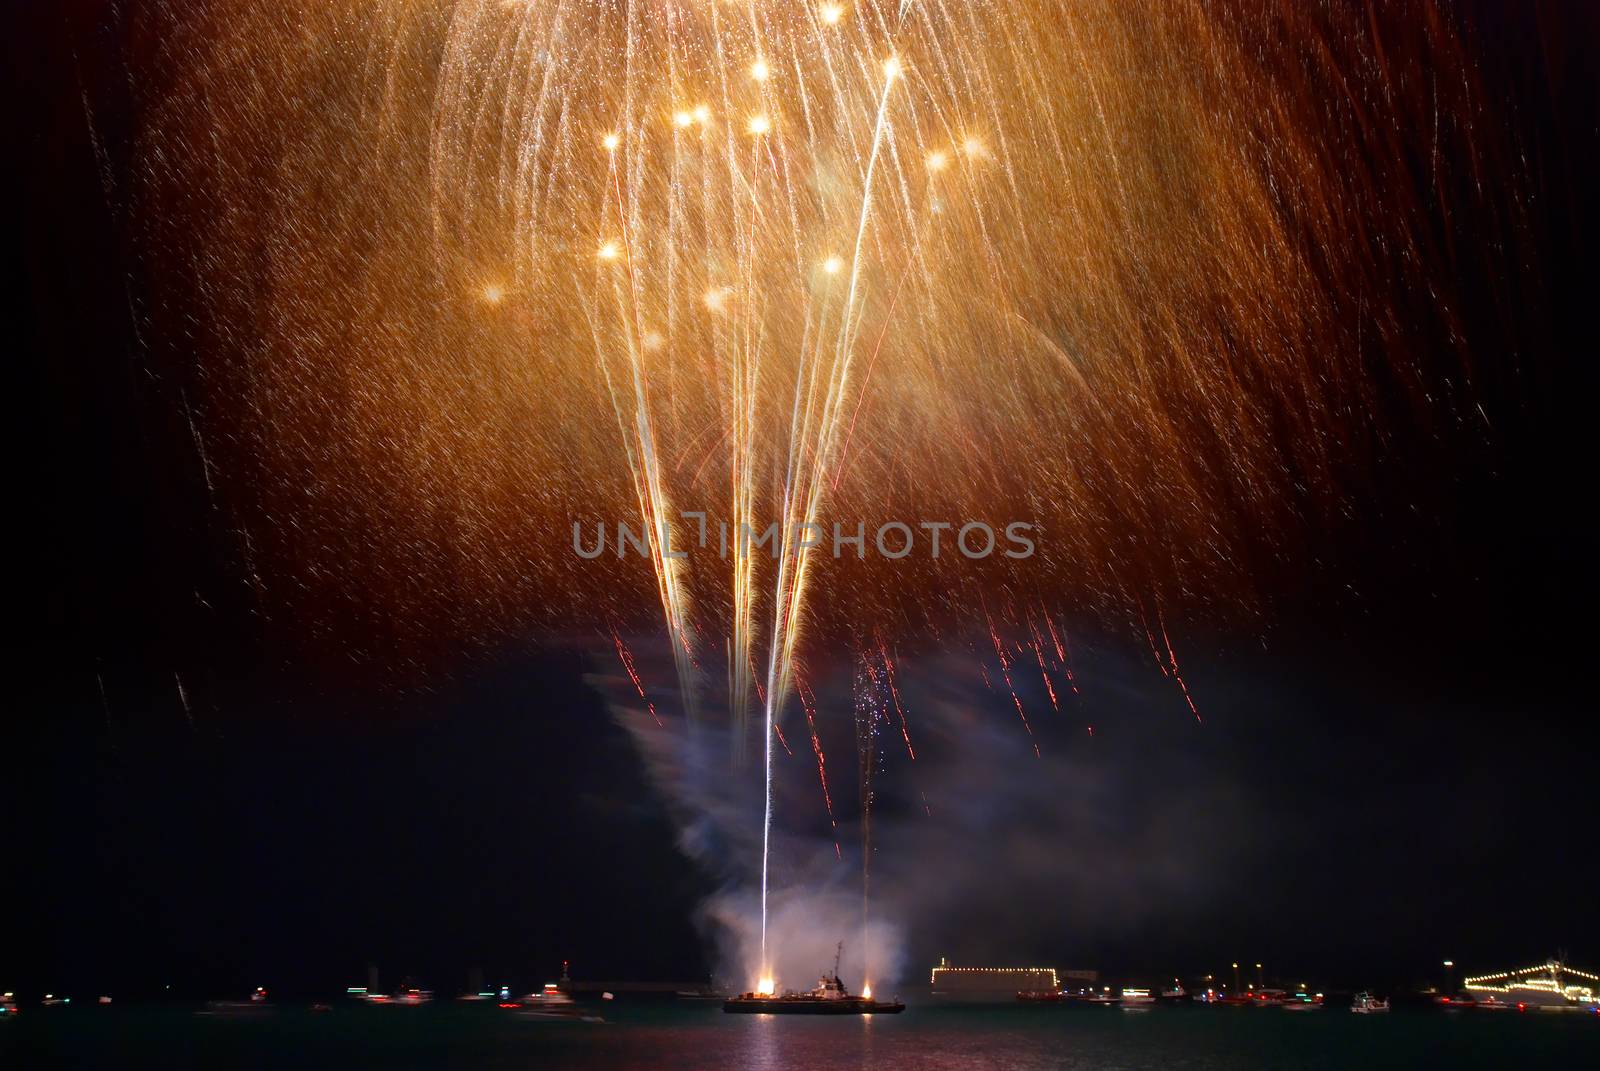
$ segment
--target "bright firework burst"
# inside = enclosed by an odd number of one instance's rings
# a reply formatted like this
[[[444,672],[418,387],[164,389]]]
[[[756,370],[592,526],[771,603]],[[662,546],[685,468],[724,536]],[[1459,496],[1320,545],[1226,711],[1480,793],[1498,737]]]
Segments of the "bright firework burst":
[[[633,621],[658,606],[670,635],[684,708],[693,716],[710,655],[726,650],[730,720],[741,729],[759,708],[767,767],[807,633],[913,636],[942,618],[985,630],[1023,727],[1033,732],[1014,679],[1017,655],[994,618],[1022,615],[1051,706],[1059,706],[1029,596],[1044,589],[1132,619],[1145,593],[1182,599],[1236,575],[1246,554],[1284,552],[1289,520],[1331,498],[1338,457],[1362,431],[1378,380],[1423,392],[1402,305],[1418,277],[1446,330],[1456,315],[1411,172],[1420,146],[1435,189],[1449,160],[1474,163],[1472,73],[1431,7],[1372,23],[1333,7],[1204,2],[1176,5],[929,0],[843,4],[591,0],[256,4],[216,0],[148,15],[172,65],[149,100],[140,240],[195,284],[202,307],[152,310],[212,335],[205,410],[232,440],[241,523],[300,585],[275,599],[325,629],[339,619],[312,580],[342,576],[377,623],[450,621],[464,632],[528,622]],[[898,519],[1037,523],[1042,553],[1023,564],[945,556],[869,562],[804,545],[799,525]],[[572,524],[621,519],[693,544],[683,511],[706,511],[726,534],[779,522],[780,552],[673,559],[657,537],[643,560],[585,562],[566,550]],[[1157,661],[1189,698],[1156,601]],[[881,665],[908,753],[912,742],[882,638]],[[1056,626],[1045,616],[1059,671],[1072,681]],[[1428,72],[1428,96],[1398,92]]]

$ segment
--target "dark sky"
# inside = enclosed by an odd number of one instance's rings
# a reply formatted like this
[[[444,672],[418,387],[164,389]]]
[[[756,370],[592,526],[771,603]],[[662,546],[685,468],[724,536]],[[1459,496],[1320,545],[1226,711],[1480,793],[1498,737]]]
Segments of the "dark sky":
[[[142,365],[129,299],[129,250],[101,186],[126,157],[126,116],[101,115],[106,171],[91,145],[80,89],[95,55],[93,5],[33,5],[7,37],[25,127],[15,143],[22,272],[15,323],[22,377],[11,394],[17,432],[10,526],[17,540],[11,711],[0,731],[6,873],[0,891],[0,988],[220,992],[264,983],[312,993],[360,983],[370,961],[449,990],[474,966],[533,985],[571,956],[586,976],[695,977],[709,968],[693,912],[715,880],[674,849],[674,828],[627,736],[583,682],[588,656],[551,641],[517,637],[399,690],[368,674],[334,675],[250,612],[227,541],[210,515],[181,406]],[[1542,268],[1542,307],[1520,311],[1483,354],[1494,430],[1439,457],[1427,430],[1398,434],[1384,463],[1358,480],[1351,518],[1310,536],[1309,566],[1261,575],[1272,606],[1267,625],[1192,630],[1181,638],[1189,683],[1209,716],[1205,730],[1164,731],[1161,766],[1150,767],[1135,718],[1107,729],[1102,772],[1139,796],[1147,820],[1220,784],[1239,805],[1198,850],[1218,860],[1205,894],[1150,906],[1132,918],[1040,915],[911,936],[912,955],[1030,955],[1124,971],[1211,968],[1235,959],[1264,959],[1331,982],[1428,980],[1442,956],[1483,968],[1521,965],[1566,948],[1576,965],[1600,965],[1595,838],[1597,745],[1593,611],[1594,312],[1588,262],[1595,237],[1597,87],[1579,63],[1600,39],[1586,4],[1471,6],[1488,84],[1531,159],[1534,240]],[[1186,770],[1193,782],[1153,784],[1151,771]],[[1126,656],[1106,640],[1106,665]]]

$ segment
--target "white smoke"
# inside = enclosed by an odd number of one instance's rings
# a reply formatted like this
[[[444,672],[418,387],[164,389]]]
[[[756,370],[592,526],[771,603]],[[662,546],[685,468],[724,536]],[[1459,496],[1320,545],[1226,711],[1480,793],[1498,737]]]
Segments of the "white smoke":
[[[762,955],[759,887],[763,782],[759,759],[737,766],[727,727],[689,724],[666,712],[676,704],[668,691],[650,689],[662,722],[647,714],[628,677],[590,677],[633,738],[678,830],[680,847],[722,886],[702,904],[699,919],[716,953],[717,981],[731,991],[753,990],[767,968],[779,989],[808,989],[831,967],[841,941],[840,976],[853,993],[869,982],[879,996],[912,979],[911,942],[929,963],[941,954],[1010,962],[1042,954],[1079,956],[1088,942],[1133,930],[1153,917],[1205,900],[1239,846],[1231,832],[1246,805],[1232,781],[1196,767],[1183,742],[1194,721],[1162,679],[1107,655],[1094,682],[1097,708],[1051,707],[1042,690],[1020,694],[1032,718],[1032,732],[1021,724],[1010,694],[985,687],[971,663],[944,657],[903,665],[898,675],[916,760],[904,749],[896,716],[874,741],[870,898],[864,896],[860,769],[849,672],[812,680],[837,825],[827,820],[806,721],[796,700],[782,723],[791,753],[777,752],[765,964]],[[647,680],[672,680],[671,666],[662,650]],[[1102,735],[1091,738],[1084,725],[1092,713]]]

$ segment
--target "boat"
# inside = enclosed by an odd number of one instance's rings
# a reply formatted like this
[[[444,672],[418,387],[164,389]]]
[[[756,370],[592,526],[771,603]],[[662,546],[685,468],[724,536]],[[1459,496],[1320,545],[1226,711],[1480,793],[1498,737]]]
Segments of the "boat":
[[[1023,990],[1017,992],[1016,999],[1025,1002],[1056,1003],[1064,1002],[1066,998],[1062,990],[1058,989],[1047,989],[1043,990]]]
[[[204,1009],[198,1012],[199,1015],[228,1017],[264,1015],[275,1011],[275,1006],[269,1002],[267,990],[263,987],[258,987],[251,992],[246,1000],[215,1000],[207,1002]]]
[[[1184,1003],[1190,1000],[1191,996],[1178,979],[1174,979],[1173,986],[1162,988],[1159,993],[1159,1000],[1163,1003]]]
[[[1108,988],[1102,988],[1100,992],[1088,991],[1080,998],[1085,1004],[1110,1006],[1120,1004],[1120,995],[1112,994]]]
[[[14,992],[8,991],[0,995],[0,1019],[10,1018],[19,1014]]]
[[[1256,1007],[1281,1007],[1287,1002],[1288,996],[1287,991],[1280,989],[1258,989],[1251,992],[1251,1000]]]
[[[1475,1011],[1509,1011],[1516,1010],[1516,1006],[1493,996],[1477,1000]]]
[[[723,1009],[725,1013],[846,1015],[851,1014],[897,1014],[904,1011],[905,1004],[897,1000],[882,1001],[871,998],[869,986],[860,996],[850,994],[839,977],[838,971],[842,948],[842,941],[838,948],[832,973],[823,973],[816,988],[800,993],[789,991],[781,995],[759,992],[749,992],[730,998],[724,1002]]]
[[[1304,991],[1298,991],[1292,995],[1286,998],[1283,1004],[1284,1010],[1299,1012],[1319,1010],[1323,1009],[1323,996],[1319,993],[1314,995]]]
[[[519,1018],[535,1020],[595,1022],[605,1022],[602,1017],[588,1013],[555,983],[546,983],[541,990],[513,1000],[501,999],[499,1007],[510,1010]]]
[[[1358,1014],[1366,1014],[1385,1013],[1390,1010],[1389,1000],[1377,998],[1366,990],[1356,994],[1352,1001],[1351,1012]]]
[[[1128,987],[1121,990],[1121,1005],[1126,1009],[1142,1008],[1155,1004],[1155,998],[1148,988],[1136,987]]]
[[[1557,1010],[1594,1012],[1600,1005],[1600,975],[1571,968],[1558,957],[1532,967],[1464,979],[1464,987],[1471,994],[1485,994],[1476,1000],[1477,1006],[1482,1007],[1490,1000],[1523,1010]]]

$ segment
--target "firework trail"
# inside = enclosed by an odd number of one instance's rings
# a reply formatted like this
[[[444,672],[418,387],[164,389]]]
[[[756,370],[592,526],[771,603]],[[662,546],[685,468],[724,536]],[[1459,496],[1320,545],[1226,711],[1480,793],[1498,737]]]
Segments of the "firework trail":
[[[652,701],[648,699],[640,677],[636,669],[632,655],[623,643],[619,634],[614,629],[612,634],[619,659],[641,700],[645,702],[648,711],[657,725],[661,725],[661,720]]]
[[[178,673],[174,671],[174,679],[178,698],[188,726],[192,729],[194,725],[194,721],[188,695],[187,690]]]
[[[881,637],[878,637],[878,649],[885,676],[885,681],[899,719],[901,734],[909,758],[914,762],[916,757],[909,734],[909,727],[896,680],[893,660],[886,644]]]
[[[1167,633],[1163,615],[1159,606],[1156,608],[1158,627],[1162,644],[1161,648],[1157,647],[1155,634],[1150,627],[1141,605],[1140,609],[1141,621],[1149,647],[1162,674],[1174,680],[1185,702],[1198,723],[1203,722],[1186,683],[1182,677],[1174,651]]]
[[[1036,757],[1040,757],[1040,750],[1010,672],[1010,658],[992,617],[985,606],[985,616],[988,626],[990,638],[1000,666],[1001,674],[1020,720],[1029,737]],[[986,684],[988,679],[985,672]]]
[[[880,682],[868,651],[857,652],[853,684],[855,725],[858,760],[858,793],[861,825],[862,879],[861,929],[864,945],[870,922],[871,866],[874,847],[872,837],[872,808],[874,800],[873,782],[880,758],[877,743],[881,725],[887,718],[883,700],[884,687]]]
[[[827,780],[825,755],[822,748],[816,725],[815,706],[815,697],[803,680],[796,677],[796,687],[807,721],[812,746],[817,765],[819,781],[830,825],[833,832],[836,856],[842,860],[842,852],[837,837],[837,822]]]
[[[1158,607],[1158,621],[1171,675],[1176,682],[1185,701],[1198,723],[1202,721],[1201,717],[1188,688],[1183,678],[1165,626],[1164,620]]]

